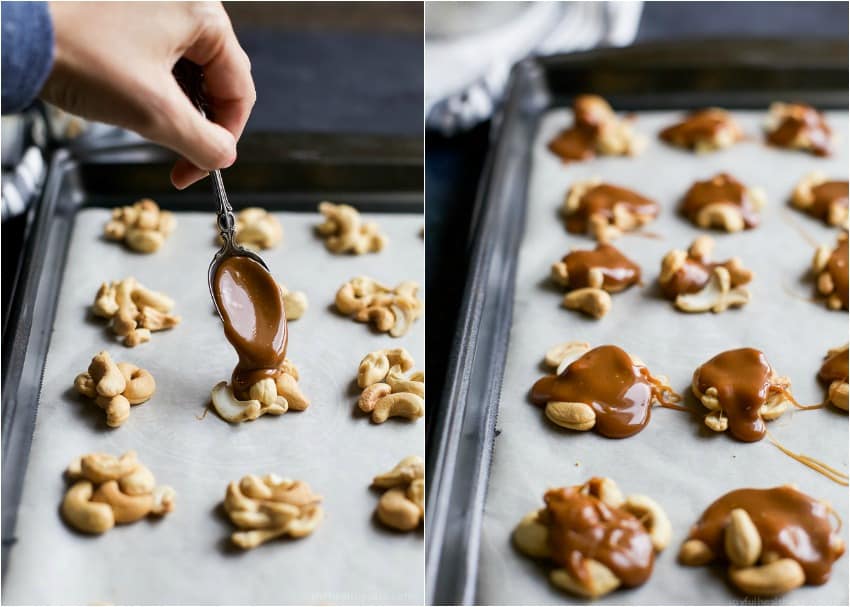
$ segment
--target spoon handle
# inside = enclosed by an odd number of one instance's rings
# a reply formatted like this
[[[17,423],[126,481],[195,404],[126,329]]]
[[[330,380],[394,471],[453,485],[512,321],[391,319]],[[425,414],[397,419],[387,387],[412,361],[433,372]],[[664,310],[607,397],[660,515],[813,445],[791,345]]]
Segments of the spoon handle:
[[[220,170],[216,169],[209,172],[213,191],[217,205],[217,223],[220,234],[226,246],[232,246],[235,232],[235,218],[225,190]],[[199,66],[181,58],[176,64],[173,71],[178,82],[194,105],[198,108],[202,116],[206,116],[206,100],[202,89],[203,74]]]

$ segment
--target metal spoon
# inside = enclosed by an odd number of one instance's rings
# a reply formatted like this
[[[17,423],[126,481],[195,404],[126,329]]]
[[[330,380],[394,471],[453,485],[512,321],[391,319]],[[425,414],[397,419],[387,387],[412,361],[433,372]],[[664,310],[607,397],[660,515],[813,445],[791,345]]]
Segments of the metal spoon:
[[[208,284],[213,301],[219,314],[223,318],[222,310],[220,310],[215,295],[214,281],[219,267],[225,260],[235,257],[247,257],[259,263],[265,270],[270,271],[267,265],[257,254],[242,247],[235,242],[235,217],[224,187],[220,170],[215,169],[210,172],[211,182],[217,205],[217,225],[224,244],[215,255],[209,267],[208,274]],[[207,116],[205,110],[208,106],[205,99],[202,87],[203,73],[197,65],[182,59],[175,66],[173,72],[184,91],[203,116]]]

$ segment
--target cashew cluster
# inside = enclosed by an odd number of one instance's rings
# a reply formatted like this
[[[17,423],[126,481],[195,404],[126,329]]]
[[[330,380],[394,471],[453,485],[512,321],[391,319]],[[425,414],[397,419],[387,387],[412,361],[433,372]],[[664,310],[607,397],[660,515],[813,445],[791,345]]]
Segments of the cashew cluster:
[[[816,291],[826,298],[826,306],[832,310],[847,309],[847,294],[840,291],[841,287],[837,285],[832,270],[830,262],[834,255],[837,255],[840,249],[847,246],[848,234],[844,231],[838,237],[836,246],[822,245],[818,247],[812,260],[812,272],[815,278]],[[842,269],[837,263],[835,270],[847,273],[846,262]],[[847,280],[845,276],[845,285]]]
[[[634,156],[640,153],[645,149],[647,142],[646,138],[636,133],[632,127],[632,120],[619,118],[609,103],[603,97],[595,95],[581,95],[574,101],[574,108],[577,124],[592,125],[596,131],[595,142],[596,152],[603,155],[625,155]]]
[[[784,413],[791,402],[788,396],[788,391],[791,385],[790,378],[779,376],[771,369],[770,386],[766,400],[759,409],[758,414],[763,421],[772,421],[778,418]],[[725,432],[728,427],[728,418],[719,401],[718,396],[719,392],[716,386],[709,386],[704,393],[700,391],[697,379],[695,375],[691,386],[693,394],[701,404],[709,410],[704,418],[704,422],[707,427],[716,432]]]
[[[706,153],[730,147],[744,138],[743,132],[730,113],[720,108],[707,108],[690,113],[682,122],[662,130],[661,138],[674,146],[690,149],[699,154]]]
[[[162,293],[149,290],[139,283],[132,276],[122,280],[101,284],[91,309],[94,315],[109,320],[112,331],[123,339],[124,346],[133,347],[151,340],[151,332],[169,329],[179,324],[181,318],[170,313],[174,306],[173,300]]]
[[[280,223],[276,217],[264,209],[257,207],[248,207],[235,214],[235,239],[238,244],[250,250],[255,251],[272,248],[281,242],[283,235],[283,230]],[[219,235],[219,242],[224,243]]]
[[[636,517],[649,536],[652,547],[656,553],[661,552],[669,544],[672,533],[672,526],[664,510],[652,499],[643,495],[632,495],[625,497],[611,478],[595,478],[582,485],[574,487],[580,493],[597,499],[611,509],[624,511]],[[588,575],[585,581],[571,575],[564,567],[553,569],[548,576],[552,584],[570,593],[589,598],[598,598],[615,590],[623,583],[608,567],[588,554],[581,554],[582,563]],[[513,540],[516,547],[527,556],[537,559],[543,559],[551,562],[552,557],[549,539],[550,531],[546,507],[529,513],[522,519],[513,532]]]
[[[596,412],[589,404],[582,402],[571,402],[551,401],[546,404],[544,411],[545,416],[553,423],[561,427],[576,431],[590,431],[596,424]],[[562,343],[552,347],[545,353],[544,360],[545,364],[555,370],[555,375],[560,375],[574,362],[592,349],[588,342],[571,341]],[[669,384],[669,380],[664,375],[652,378],[658,383],[661,390],[675,399],[679,398]],[[633,355],[629,354],[634,364],[645,367],[643,361]]]
[[[175,492],[170,486],[157,486],[152,472],[138,461],[136,451],[129,451],[119,457],[102,453],[93,453],[76,458],[67,469],[66,476],[73,484],[66,492],[61,508],[62,516],[69,525],[82,532],[93,534],[102,534],[117,524],[132,523],[150,515],[161,516],[173,511]]]
[[[765,549],[762,538],[748,511],[743,508],[735,508],[729,513],[728,520],[723,530],[723,554],[715,554],[711,547],[700,539],[693,538],[687,540],[682,544],[678,556],[679,561],[685,566],[702,566],[718,560],[727,562],[730,566],[728,572],[731,583],[745,594],[755,596],[777,596],[798,588],[806,583],[806,575],[800,563],[796,560]],[[834,533],[830,538],[829,550],[838,558],[844,551],[844,542]]]
[[[374,477],[372,487],[385,490],[380,499],[376,509],[376,514],[378,518],[384,525],[400,531],[410,531],[417,528],[424,517],[424,499],[425,495],[424,464],[423,459],[415,455],[406,457],[389,471]]]
[[[373,351],[365,356],[359,365],[357,383],[363,390],[358,401],[358,408],[365,413],[371,413],[371,420],[375,423],[382,423],[391,417],[403,417],[410,420],[416,420],[424,415],[425,407],[425,382],[424,372],[417,371],[407,375],[413,368],[414,362],[410,354],[402,348]]]
[[[627,204],[617,203],[611,209],[611,215],[610,219],[605,213],[597,213],[590,215],[587,221],[589,231],[598,242],[609,242],[619,237],[625,232],[634,231],[655,219],[655,214],[637,212]],[[570,188],[565,196],[561,211],[562,216],[566,219],[580,211],[582,199],[589,191],[603,183],[601,179],[596,178],[587,180],[575,182]]]
[[[750,291],[744,286],[751,281],[753,274],[743,266],[737,257],[722,263],[710,263],[710,257],[715,243],[709,236],[701,236],[695,239],[687,251],[675,249],[667,253],[662,260],[659,282],[663,290],[671,296],[675,293],[674,305],[682,311],[697,313],[710,311],[716,313],[722,312],[732,307],[739,307],[749,303]],[[696,264],[710,271],[709,281],[698,292],[687,292],[679,287],[679,281],[687,281],[689,273],[687,268],[691,264]]]
[[[121,241],[132,250],[142,253],[152,253],[158,250],[176,227],[176,219],[173,213],[162,210],[153,200],[145,198],[136,202],[131,206],[125,206],[113,209],[112,217],[109,222],[105,225],[104,234],[108,240]]]
[[[239,482],[233,481],[228,485],[223,505],[225,511],[235,526],[241,529],[230,536],[233,544],[243,549],[250,549],[279,537],[303,538],[311,534],[323,519],[322,497],[312,492],[308,484],[271,474],[260,477],[252,474],[243,477]]]
[[[317,232],[325,241],[326,248],[333,253],[338,254],[348,253],[357,255],[381,251],[386,245],[388,241],[387,237],[380,232],[377,224],[371,222],[363,223],[359,212],[354,207],[343,204],[338,205],[330,202],[320,202],[319,211],[326,219],[316,227]]]
[[[146,370],[129,363],[114,363],[107,351],[102,351],[94,356],[86,372],[78,374],[73,384],[78,393],[92,400],[107,413],[106,423],[111,427],[119,427],[128,419],[131,406],[144,403],[155,393],[156,385],[153,376]]]
[[[748,227],[746,221],[743,208],[748,207],[755,211],[761,210],[766,204],[767,200],[763,189],[756,187],[745,187],[740,200],[719,199],[703,206],[689,217],[697,227],[705,229],[719,229],[731,233],[742,231]],[[711,185],[718,190],[717,194],[718,198],[722,198],[724,184],[735,184],[736,180],[727,174],[722,173],[713,177],[710,181]],[[693,190],[693,187],[686,196],[685,203]]]
[[[407,333],[411,325],[422,313],[423,305],[417,296],[419,285],[412,281],[404,281],[394,288],[385,286],[371,278],[360,276],[352,279],[340,287],[335,296],[335,304],[338,311],[345,315],[352,316],[358,322],[370,323],[377,331],[389,333],[392,337],[399,337]]]
[[[815,171],[803,177],[794,189],[791,200],[793,206],[803,211],[818,217],[829,225],[848,229],[848,207],[846,193],[846,186],[843,200],[836,198],[830,201],[824,213],[822,209],[818,209],[815,205],[817,197],[814,190],[829,181],[825,174],[819,171]]]
[[[211,404],[221,418],[232,423],[252,421],[263,415],[281,415],[290,410],[302,411],[308,408],[310,403],[298,386],[299,374],[297,368],[286,358],[276,379],[266,378],[255,383],[249,390],[249,400],[244,401],[237,399],[231,387],[225,380],[215,385],[211,393]]]
[[[848,402],[850,395],[850,384],[847,377],[843,379],[836,379],[830,382],[827,391],[826,401],[836,407],[848,412]],[[830,349],[827,354],[826,358],[830,358],[836,356],[843,356],[845,361],[850,353],[850,344],[845,343],[844,345],[837,348]]]
[[[768,141],[775,145],[820,155],[828,155],[833,141],[832,133],[826,123],[822,114],[812,107],[801,103],[791,103],[775,102],[770,105],[765,125]],[[797,125],[793,138],[788,140],[783,136],[779,142],[773,135],[787,124]]]

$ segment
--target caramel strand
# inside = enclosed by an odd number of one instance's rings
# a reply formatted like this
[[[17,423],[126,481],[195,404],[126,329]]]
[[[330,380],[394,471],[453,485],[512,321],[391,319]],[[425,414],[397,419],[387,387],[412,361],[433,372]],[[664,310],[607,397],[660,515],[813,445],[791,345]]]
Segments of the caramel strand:
[[[848,486],[848,475],[814,458],[798,453],[792,451],[780,443],[768,432],[768,438],[770,442],[784,453],[793,459],[812,469],[836,483],[844,486]]]

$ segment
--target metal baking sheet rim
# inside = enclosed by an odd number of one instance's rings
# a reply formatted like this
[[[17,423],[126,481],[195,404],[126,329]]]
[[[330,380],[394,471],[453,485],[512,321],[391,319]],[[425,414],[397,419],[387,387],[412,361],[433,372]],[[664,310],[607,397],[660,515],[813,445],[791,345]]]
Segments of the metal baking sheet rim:
[[[513,67],[505,104],[494,117],[491,132],[492,147],[480,179],[473,218],[471,272],[461,307],[443,400],[445,417],[438,421],[439,447],[428,455],[429,498],[427,520],[430,535],[426,549],[427,597],[429,604],[475,604],[481,526],[494,444],[502,379],[508,351],[519,249],[524,231],[533,137],[544,111],[553,104],[553,95],[545,81],[546,70],[559,63],[575,66],[576,56],[525,59]],[[730,95],[720,89],[666,96],[667,106],[703,105],[705,96],[731,98],[731,107],[754,105],[754,98],[775,100],[775,95],[760,91],[755,93],[737,91]],[[492,318],[484,314],[488,294],[481,284],[495,272],[511,279],[502,283],[507,287],[497,294],[506,304],[502,305],[503,317]],[[821,90],[811,93],[824,106],[846,106],[847,91]],[[474,486],[471,497],[464,499],[453,490],[454,483]],[[475,402],[479,415],[469,412],[475,388],[491,397]],[[583,54],[592,58],[618,52],[604,49]],[[653,94],[649,93],[620,97],[627,103]],[[485,365],[474,363],[483,349],[487,356]],[[483,338],[482,324],[493,330]],[[497,256],[503,264],[493,265]],[[483,381],[490,390],[481,390]],[[470,418],[478,424],[470,427]]]

